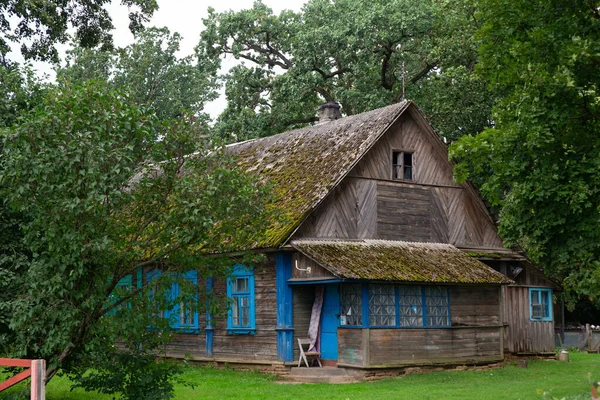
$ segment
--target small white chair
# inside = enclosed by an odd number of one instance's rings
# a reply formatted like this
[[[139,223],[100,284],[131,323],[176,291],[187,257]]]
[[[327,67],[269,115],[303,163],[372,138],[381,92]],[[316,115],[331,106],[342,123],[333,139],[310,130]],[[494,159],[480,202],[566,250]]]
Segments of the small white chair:
[[[309,359],[314,362],[316,360],[320,368],[322,366],[320,359],[321,353],[316,351],[308,351],[311,342],[310,339],[305,339],[297,338],[300,351],[300,355],[298,365],[299,368],[303,359],[306,367],[310,367]]]

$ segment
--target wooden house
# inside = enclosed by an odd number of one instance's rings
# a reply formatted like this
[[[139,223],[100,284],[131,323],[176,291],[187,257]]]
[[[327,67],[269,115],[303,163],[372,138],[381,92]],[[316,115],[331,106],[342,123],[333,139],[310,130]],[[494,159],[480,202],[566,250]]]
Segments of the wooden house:
[[[299,355],[297,339],[307,337],[315,303],[320,302],[317,335],[324,364],[368,370],[425,365],[479,364],[503,361],[505,353],[542,353],[554,351],[554,328],[551,291],[556,288],[523,254],[504,248],[494,221],[482,199],[469,183],[456,184],[446,147],[413,102],[404,102],[379,109],[268,137],[235,144],[228,147],[244,167],[273,182],[277,205],[285,218],[272,224],[265,239],[251,246],[267,255],[260,265],[236,266],[229,280],[208,282],[213,290],[227,292],[233,303],[227,317],[210,320],[203,313],[178,324],[179,333],[166,351],[169,356],[190,356],[195,360],[248,364],[278,369],[297,362]]]

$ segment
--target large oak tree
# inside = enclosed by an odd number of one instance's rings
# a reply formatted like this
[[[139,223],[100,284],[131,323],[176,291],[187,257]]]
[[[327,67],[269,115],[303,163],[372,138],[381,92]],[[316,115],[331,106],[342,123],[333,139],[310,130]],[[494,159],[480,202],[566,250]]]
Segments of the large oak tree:
[[[483,80],[473,74],[477,59],[476,46],[473,36],[479,22],[474,16],[474,7],[457,0],[429,0],[425,1],[397,0],[367,2],[359,0],[309,0],[300,13],[285,11],[278,15],[258,0],[251,9],[234,12],[217,13],[211,10],[197,49],[199,60],[213,60],[218,63],[225,56],[231,55],[244,63],[231,69],[225,77],[227,107],[217,121],[216,132],[231,141],[269,135],[315,121],[315,109],[324,101],[338,101],[346,115],[359,113],[407,98],[415,99],[425,111],[443,136],[452,139],[466,133],[476,133],[490,124],[490,110],[493,99]]]
[[[459,174],[463,179],[468,176],[475,180],[490,203],[500,212],[500,232],[508,244],[518,244],[528,251],[529,255],[555,277],[565,281],[566,289],[600,299],[600,106],[600,4],[597,0],[573,1],[549,0],[480,0],[479,4],[480,16],[484,23],[480,30],[480,71],[500,99],[494,108],[494,127],[476,136],[466,136],[453,146],[452,152],[459,162]]]

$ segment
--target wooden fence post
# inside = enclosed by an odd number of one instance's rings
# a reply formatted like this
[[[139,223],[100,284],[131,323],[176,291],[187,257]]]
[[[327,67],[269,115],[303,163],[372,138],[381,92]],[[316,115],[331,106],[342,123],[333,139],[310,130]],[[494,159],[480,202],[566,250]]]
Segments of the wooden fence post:
[[[41,359],[42,360],[32,360],[31,365],[31,400],[45,400],[45,379],[46,371],[45,360]]]

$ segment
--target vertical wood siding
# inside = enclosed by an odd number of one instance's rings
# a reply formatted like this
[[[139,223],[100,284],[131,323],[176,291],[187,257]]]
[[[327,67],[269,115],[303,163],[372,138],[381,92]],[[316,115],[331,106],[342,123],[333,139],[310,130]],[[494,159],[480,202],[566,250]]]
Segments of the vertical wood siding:
[[[506,351],[512,353],[543,353],[555,351],[554,322],[536,321],[530,321],[529,294],[529,288],[523,287],[506,286],[502,288],[503,292],[504,306],[504,317],[505,321],[508,325],[504,330],[504,343]]]

